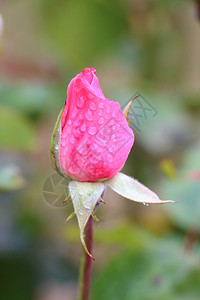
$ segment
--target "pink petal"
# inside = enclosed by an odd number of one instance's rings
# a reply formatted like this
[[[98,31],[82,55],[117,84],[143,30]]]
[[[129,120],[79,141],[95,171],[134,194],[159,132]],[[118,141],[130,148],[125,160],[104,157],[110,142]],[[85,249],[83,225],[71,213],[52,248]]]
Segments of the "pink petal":
[[[124,165],[134,141],[134,135],[121,111],[119,103],[110,100],[105,98],[102,92],[97,78],[95,75],[95,70],[91,68],[87,68],[83,72],[79,74],[70,82],[67,93],[67,101],[61,119],[60,163],[64,173],[79,181],[95,181],[103,179],[110,179],[120,171]]]

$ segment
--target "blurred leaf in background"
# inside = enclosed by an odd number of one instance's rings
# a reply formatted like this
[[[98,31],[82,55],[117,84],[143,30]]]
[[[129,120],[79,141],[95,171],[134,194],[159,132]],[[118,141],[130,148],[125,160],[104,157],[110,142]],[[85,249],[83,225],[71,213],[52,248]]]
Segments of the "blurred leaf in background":
[[[106,267],[97,273],[93,283],[92,294],[92,299],[106,299],[115,300],[119,299],[130,300],[134,299],[147,300],[160,300],[171,299],[175,300],[180,299],[197,299],[199,288],[198,281],[200,277],[200,270],[198,266],[198,256],[196,255],[184,252],[177,243],[172,240],[158,241],[155,244],[151,243],[144,248],[128,250],[120,253],[108,263]],[[184,288],[184,292],[180,287],[184,285],[191,277],[195,280],[191,284]]]
[[[35,129],[32,124],[25,116],[13,109],[7,107],[1,106],[0,111],[0,148],[3,149],[8,149],[26,151],[32,151],[36,146],[36,136]]]
[[[200,145],[195,145],[187,150],[186,150],[184,154],[182,159],[182,163],[179,168],[179,178],[174,181],[165,180],[161,185],[161,193],[166,197],[171,197],[177,201],[179,201],[180,205],[173,207],[166,206],[165,209],[168,214],[175,224],[185,230],[193,230],[200,233],[200,220],[199,216],[200,206],[200,180],[191,177],[191,174],[196,171],[200,172]]]
[[[12,165],[8,166],[0,167],[0,193],[3,193],[14,190],[17,190],[25,186],[25,181],[21,174],[19,169],[15,166]]]
[[[119,45],[119,41],[128,29],[125,11],[124,3],[118,0],[104,1],[95,1],[89,0],[83,1],[79,0],[75,1],[71,0],[59,2],[43,0],[40,4],[42,7],[42,20],[45,25],[45,39],[48,35],[50,39],[55,43],[54,48],[57,48],[62,57],[63,61],[65,61],[74,68],[81,68],[92,65],[108,51],[114,50]]]

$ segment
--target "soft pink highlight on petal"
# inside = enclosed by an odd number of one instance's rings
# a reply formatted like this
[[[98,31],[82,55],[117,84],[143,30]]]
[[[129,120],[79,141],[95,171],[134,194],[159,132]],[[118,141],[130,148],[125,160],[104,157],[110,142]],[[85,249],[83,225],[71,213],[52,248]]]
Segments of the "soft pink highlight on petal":
[[[68,175],[73,178],[80,181],[95,181],[108,178],[109,179],[118,173],[124,165],[134,141],[134,135],[121,111],[119,103],[111,101],[105,98],[99,85],[98,79],[95,74],[95,69],[91,68],[86,68],[83,72],[77,75],[70,83],[67,92],[67,98],[65,107],[62,114],[61,123],[60,160],[60,164],[64,174]]]

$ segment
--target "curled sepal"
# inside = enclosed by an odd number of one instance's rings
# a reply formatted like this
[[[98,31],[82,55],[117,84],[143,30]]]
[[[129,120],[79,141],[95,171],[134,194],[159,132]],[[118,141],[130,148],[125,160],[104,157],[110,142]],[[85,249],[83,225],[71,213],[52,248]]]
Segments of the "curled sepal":
[[[134,100],[140,96],[141,95],[136,95],[126,106],[123,112],[123,114],[129,124],[128,117],[130,108]]]
[[[80,235],[81,241],[86,252],[92,259],[94,259],[87,249],[84,238],[84,230],[88,220],[93,211],[98,200],[101,196],[104,191],[105,187],[104,183],[98,182],[86,182],[70,181],[69,184],[69,190],[70,194],[78,221],[80,229]]]
[[[106,181],[105,183],[109,186],[116,192],[124,197],[134,201],[143,203],[144,204],[155,204],[170,203],[174,203],[174,201],[170,200],[166,200],[164,201],[160,200],[158,196],[157,195],[135,179],[128,176],[122,173],[119,173],[116,175],[111,179]]]

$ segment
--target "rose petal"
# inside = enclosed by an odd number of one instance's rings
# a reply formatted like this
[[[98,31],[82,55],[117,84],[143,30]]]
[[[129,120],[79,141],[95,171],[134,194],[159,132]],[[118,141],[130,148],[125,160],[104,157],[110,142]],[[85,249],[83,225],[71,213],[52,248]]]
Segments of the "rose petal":
[[[110,179],[120,171],[124,165],[134,141],[134,135],[120,109],[120,104],[105,98],[101,90],[93,68],[88,68],[79,74],[70,82],[67,93],[67,100],[61,118],[60,160],[60,164],[63,174],[69,175],[73,179],[80,181],[96,181],[104,179]]]

